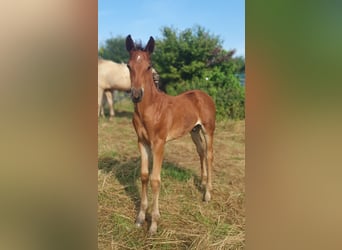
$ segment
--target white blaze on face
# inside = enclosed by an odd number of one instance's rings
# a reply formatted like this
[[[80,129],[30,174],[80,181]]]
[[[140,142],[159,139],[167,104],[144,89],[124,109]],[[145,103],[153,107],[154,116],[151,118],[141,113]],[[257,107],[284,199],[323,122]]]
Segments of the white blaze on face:
[[[137,57],[137,60],[135,61],[139,62],[141,60],[141,56],[139,54]]]

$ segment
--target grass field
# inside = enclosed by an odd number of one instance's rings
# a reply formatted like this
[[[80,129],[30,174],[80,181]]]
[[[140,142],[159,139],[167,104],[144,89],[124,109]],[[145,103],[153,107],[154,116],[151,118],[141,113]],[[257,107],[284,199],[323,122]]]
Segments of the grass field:
[[[116,117],[110,121],[104,118],[100,119],[98,125],[98,249],[243,249],[245,244],[245,188],[244,184],[245,146],[245,130],[244,121],[225,121],[217,123],[214,139],[214,160],[212,200],[208,203],[202,202],[202,192],[199,184],[200,170],[199,158],[194,145],[189,135],[177,140],[167,143],[161,176],[162,180],[159,202],[161,218],[158,225],[158,233],[152,236],[148,235],[148,222],[141,228],[136,228],[134,224],[140,203],[140,157],[137,145],[137,139],[131,121],[133,106],[127,99],[116,104]],[[149,205],[151,205],[151,191],[149,185]],[[150,221],[150,209],[148,211],[146,220]]]

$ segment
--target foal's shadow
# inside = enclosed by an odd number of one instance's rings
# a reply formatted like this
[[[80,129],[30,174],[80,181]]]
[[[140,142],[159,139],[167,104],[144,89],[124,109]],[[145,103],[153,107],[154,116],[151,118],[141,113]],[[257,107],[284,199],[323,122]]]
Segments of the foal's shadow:
[[[98,159],[98,168],[102,170],[107,173],[112,172],[113,174],[124,188],[125,192],[131,199],[134,202],[136,211],[139,211],[140,205],[140,193],[138,187],[136,183],[138,178],[140,180],[140,158],[131,158],[124,161],[120,161],[110,157],[103,157]]]
[[[135,210],[138,215],[140,208],[140,192],[138,188],[137,183],[141,183],[136,181],[140,179],[140,157],[133,158],[123,161],[119,161],[113,158],[109,157],[103,157],[98,159],[98,168],[102,170],[107,173],[112,172],[123,187],[126,193],[135,204]],[[201,181],[197,174],[192,171],[180,166],[176,164],[165,161],[163,163],[162,174],[179,181],[183,181],[193,177],[195,187],[197,188],[199,192],[202,192]],[[147,228],[149,228],[151,223],[151,217],[150,213],[146,213]],[[148,170],[151,172],[151,165]],[[182,180],[178,178],[186,178]]]
[[[185,167],[171,162],[165,161],[163,163],[162,171],[162,175],[168,175],[174,179],[180,181],[186,181],[192,177],[194,185],[199,192],[203,192],[204,191],[202,186],[200,177],[192,170],[188,169]],[[164,169],[164,174],[163,172]]]

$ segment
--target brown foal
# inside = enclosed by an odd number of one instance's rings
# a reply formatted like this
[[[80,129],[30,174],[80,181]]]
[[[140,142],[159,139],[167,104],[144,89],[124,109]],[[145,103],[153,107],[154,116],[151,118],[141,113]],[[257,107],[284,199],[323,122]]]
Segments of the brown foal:
[[[150,178],[153,197],[152,212],[152,220],[149,232],[152,234],[157,231],[157,222],[160,217],[158,199],[160,190],[161,180],[160,176],[163,158],[164,146],[167,141],[179,138],[189,133],[196,146],[200,159],[201,171],[201,179],[204,190],[203,200],[208,202],[211,198],[210,192],[212,188],[212,182],[211,177],[213,157],[213,138],[215,127],[215,105],[212,99],[204,92],[197,90],[188,91],[176,96],[170,96],[158,90],[154,84],[151,70],[152,66],[150,56],[154,49],[154,40],[152,36],[144,49],[136,46],[129,34],[126,39],[126,48],[130,55],[129,61],[127,65],[130,71],[131,85],[131,96],[134,106],[133,124],[138,138],[138,144],[141,155],[141,180],[142,184],[141,203],[140,210],[136,222],[136,226],[141,226],[145,220],[145,214],[148,207],[147,190],[147,185]],[[149,158],[150,154],[153,158],[153,163],[152,172],[149,176]],[[201,137],[201,132],[204,138]]]

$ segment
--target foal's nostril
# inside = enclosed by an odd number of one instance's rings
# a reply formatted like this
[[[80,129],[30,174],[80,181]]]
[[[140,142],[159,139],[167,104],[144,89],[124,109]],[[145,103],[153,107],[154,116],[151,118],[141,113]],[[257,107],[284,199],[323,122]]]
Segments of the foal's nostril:
[[[136,103],[141,101],[143,93],[142,89],[140,89],[132,88],[131,91],[131,95],[132,101]]]

